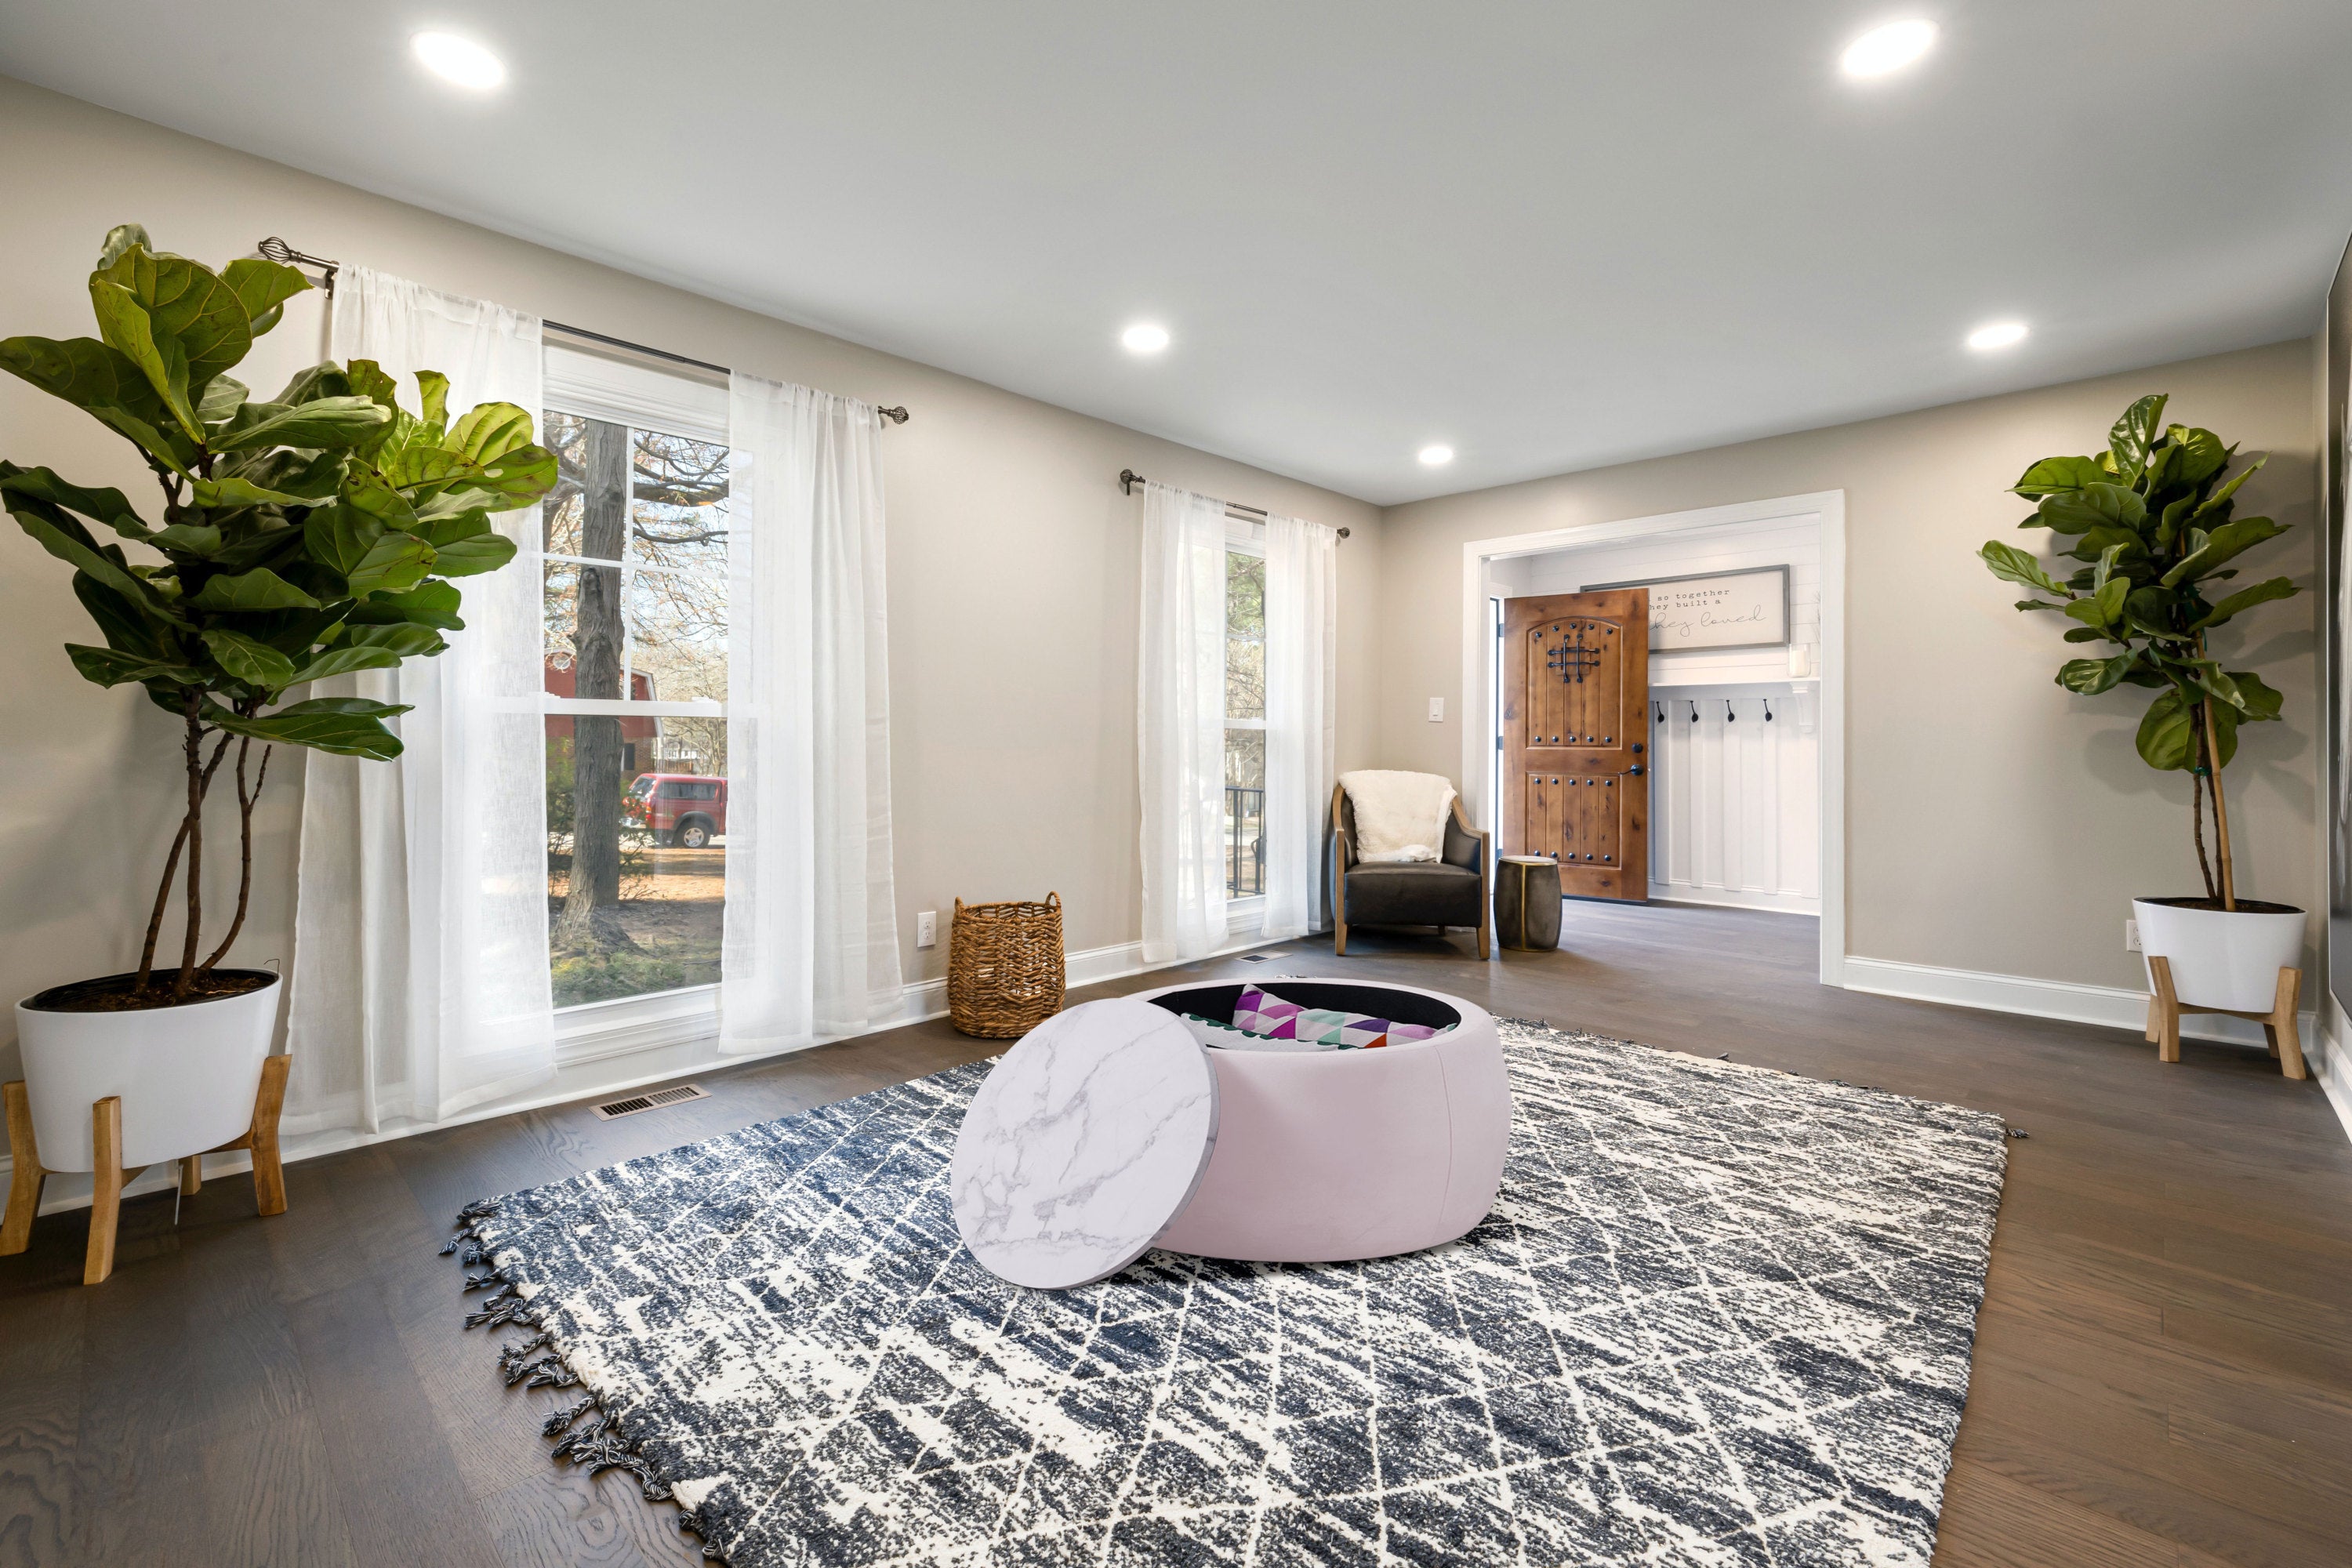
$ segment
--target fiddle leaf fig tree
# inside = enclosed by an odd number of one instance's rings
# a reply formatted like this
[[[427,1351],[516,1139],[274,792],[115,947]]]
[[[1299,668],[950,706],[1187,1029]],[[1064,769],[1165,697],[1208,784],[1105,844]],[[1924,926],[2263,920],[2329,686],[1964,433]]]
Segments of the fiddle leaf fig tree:
[[[2035,553],[1996,540],[1978,552],[1993,574],[2033,592],[2015,608],[2064,616],[2066,642],[2095,646],[2098,653],[2065,661],[2055,680],[2076,694],[2095,695],[2126,684],[2154,691],[2136,735],[2138,753],[2154,769],[2187,771],[2192,777],[2192,834],[2209,897],[2229,910],[2238,908],[2221,771],[2235,753],[2240,725],[2278,719],[2282,696],[2252,671],[2227,671],[2209,652],[2208,636],[2256,605],[2292,596],[2298,587],[2284,575],[2224,590],[2239,574],[2236,557],[2285,531],[2269,517],[2235,517],[2236,493],[2267,458],[2258,454],[2231,474],[2238,451],[2205,429],[2160,423],[2168,397],[2154,394],[2135,401],[2111,428],[2107,450],[2093,456],[2049,458],[2031,466],[2011,489],[2037,504],[2020,527],[2050,531],[2057,555],[2081,563],[2062,577],[2044,568]],[[2209,785],[2216,830],[2218,880],[2203,838],[2204,797]]]
[[[530,415],[502,402],[448,417],[446,376],[420,371],[415,413],[399,405],[394,378],[371,361],[316,364],[265,401],[229,374],[309,282],[297,268],[261,259],[235,259],[218,270],[152,248],[143,229],[127,225],[110,232],[89,285],[99,337],[0,341],[0,367],[87,412],[135,447],[158,484],[161,511],[143,517],[121,489],[78,487],[48,468],[0,461],[0,500],[33,541],[73,567],[72,589],[95,623],[100,641],[65,648],[79,672],[100,686],[137,685],[179,725],[185,806],[162,873],[127,1006],[168,1005],[203,993],[245,921],[252,883],[252,816],[275,745],[377,759],[397,756],[402,742],[384,721],[405,707],[351,697],[286,698],[311,681],[439,654],[463,625],[456,578],[497,570],[516,554],[490,515],[531,505],[555,482],[555,458],[533,443]],[[205,800],[233,744],[241,866],[236,912],[218,945],[200,958]],[[187,909],[182,952],[168,982],[155,973],[155,951],[176,875]]]

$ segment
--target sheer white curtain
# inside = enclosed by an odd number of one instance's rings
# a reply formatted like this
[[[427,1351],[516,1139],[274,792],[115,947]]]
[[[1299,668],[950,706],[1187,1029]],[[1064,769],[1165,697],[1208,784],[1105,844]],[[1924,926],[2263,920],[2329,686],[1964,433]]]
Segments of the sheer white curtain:
[[[522,550],[505,569],[460,580],[465,624],[444,654],[318,684],[317,695],[354,695],[414,705],[394,721],[404,752],[390,763],[307,752],[290,1005],[289,1130],[355,1125],[373,1131],[398,1118],[434,1121],[551,1077],[555,1068],[548,946],[539,510],[535,508],[492,519]],[[484,401],[510,401],[541,418],[541,336],[539,320],[354,266],[340,275],[331,317],[333,357],[373,359],[395,376],[413,408],[416,370],[447,374],[453,414]]]
[[[729,810],[720,1047],[730,1052],[772,1051],[861,1029],[898,1015],[902,981],[896,928],[889,792],[884,505],[877,411],[871,405],[736,373],[730,385]]]
[[[1265,663],[1265,938],[1284,939],[1323,928],[1325,894],[1322,868],[1327,813],[1335,778],[1337,533],[1332,528],[1293,518],[1269,516],[1265,528],[1266,657]]]
[[[1225,942],[1228,924],[1223,825],[1226,521],[1223,502],[1147,481],[1143,510],[1139,710],[1144,962],[1161,963],[1196,959]]]

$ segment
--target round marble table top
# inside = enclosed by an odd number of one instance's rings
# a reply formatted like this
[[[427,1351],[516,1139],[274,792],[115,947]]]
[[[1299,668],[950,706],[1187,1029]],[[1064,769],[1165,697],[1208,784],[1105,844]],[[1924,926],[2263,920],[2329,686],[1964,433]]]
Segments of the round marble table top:
[[[1048,1019],[1006,1051],[975,1094],[958,1134],[950,1168],[950,1200],[961,1237],[977,1258],[1000,1278],[1023,1286],[1059,1289],[1087,1284],[1115,1273],[1146,1251],[1189,1203],[1214,1149],[1218,1118],[1215,1074],[1204,1049],[1175,1015],[1149,1004],[1118,997],[1084,1004]]]

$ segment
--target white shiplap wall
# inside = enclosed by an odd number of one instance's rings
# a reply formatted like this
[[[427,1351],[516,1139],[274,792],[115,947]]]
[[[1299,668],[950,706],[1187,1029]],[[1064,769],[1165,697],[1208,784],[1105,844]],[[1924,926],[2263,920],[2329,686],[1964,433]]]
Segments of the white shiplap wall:
[[[1818,519],[1785,520],[1666,535],[1626,544],[1555,552],[1494,563],[1496,590],[1512,597],[1581,591],[1585,584],[1789,565],[1790,648],[1653,653],[1651,664],[1652,722],[1651,897],[1821,913],[1819,697],[1821,553]],[[1791,679],[1791,647],[1807,677]]]

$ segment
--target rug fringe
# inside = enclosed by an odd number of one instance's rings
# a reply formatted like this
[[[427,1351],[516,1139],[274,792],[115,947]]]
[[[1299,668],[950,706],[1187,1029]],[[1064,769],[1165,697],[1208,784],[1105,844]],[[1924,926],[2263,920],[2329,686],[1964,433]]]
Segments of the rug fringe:
[[[502,1268],[494,1263],[475,1227],[478,1222],[498,1214],[497,1199],[469,1203],[458,1212],[456,1234],[438,1250],[442,1256],[457,1255],[462,1265],[483,1270],[464,1276],[460,1294],[492,1289],[476,1310],[464,1315],[464,1327],[512,1327],[536,1330],[530,1338],[501,1347],[499,1372],[509,1388],[520,1383],[527,1389],[585,1387],[553,1342],[553,1335]],[[591,1388],[575,1404],[550,1414],[541,1424],[541,1436],[554,1440],[551,1459],[587,1468],[592,1477],[617,1468],[635,1476],[646,1500],[677,1502],[670,1488],[623,1431],[619,1417],[606,1410]],[[700,1555],[708,1561],[723,1562],[722,1549],[711,1540],[701,1510],[677,1505],[677,1521],[681,1531],[701,1538]]]

